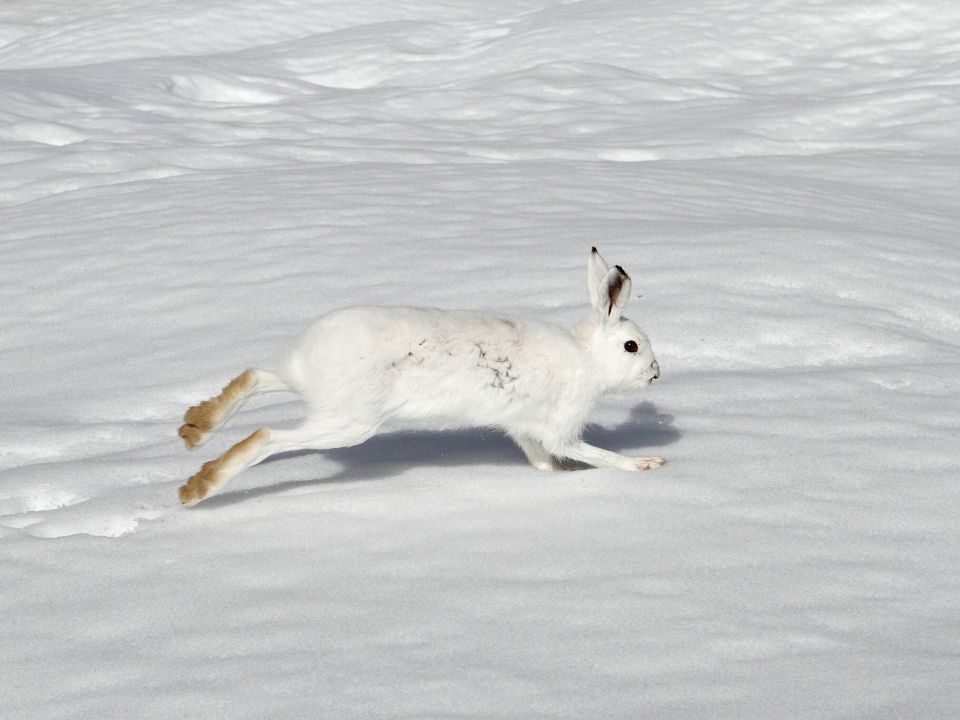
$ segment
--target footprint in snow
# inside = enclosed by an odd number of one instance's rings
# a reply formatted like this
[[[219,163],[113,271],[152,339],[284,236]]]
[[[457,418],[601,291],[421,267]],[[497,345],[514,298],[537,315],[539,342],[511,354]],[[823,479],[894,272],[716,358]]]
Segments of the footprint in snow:
[[[50,488],[35,488],[25,496],[0,499],[0,527],[19,530],[37,538],[57,538],[83,534],[102,537],[118,537],[134,532],[141,521],[155,519],[169,511],[161,505],[150,505],[121,497],[89,499],[69,492]]]

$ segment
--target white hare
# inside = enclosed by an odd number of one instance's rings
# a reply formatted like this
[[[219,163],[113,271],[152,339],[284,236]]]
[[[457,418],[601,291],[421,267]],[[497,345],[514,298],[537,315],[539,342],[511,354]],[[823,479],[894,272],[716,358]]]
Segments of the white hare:
[[[273,372],[251,368],[230,382],[218,396],[188,409],[179,433],[189,449],[197,448],[252,395],[280,391],[298,392],[310,408],[301,426],[289,430],[259,429],[215,460],[208,462],[179,489],[180,501],[189,507],[216,492],[241,471],[276,453],[304,449],[329,449],[356,445],[373,436],[386,419],[443,418],[465,426],[495,427],[507,432],[537,470],[561,469],[554,458],[565,458],[595,466],[637,471],[663,465],[661,457],[631,458],[585,443],[580,433],[596,401],[607,392],[640,390],[659,377],[659,367],[644,331],[620,314],[630,295],[631,280],[620,266],[610,268],[594,247],[588,263],[588,288],[592,304],[591,314],[572,331],[540,321],[510,318],[478,312],[412,308],[354,307],[333,311],[319,318],[296,343],[283,353]]]

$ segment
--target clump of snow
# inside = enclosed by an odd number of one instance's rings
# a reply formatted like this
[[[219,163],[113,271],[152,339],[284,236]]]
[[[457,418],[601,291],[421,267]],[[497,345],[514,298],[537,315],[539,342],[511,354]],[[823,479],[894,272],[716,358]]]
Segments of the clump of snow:
[[[0,4],[0,368],[0,530],[4,717],[18,718],[137,717],[953,717],[960,698],[959,461],[960,287],[957,75],[960,5],[886,0],[655,3],[529,1],[455,4],[426,0],[379,2],[37,2]],[[511,443],[493,431],[395,427],[356,448],[288,456],[250,469],[223,494],[189,512],[178,505],[175,488],[201,464],[259,426],[294,423],[303,410],[295,400],[250,405],[208,447],[189,455],[175,436],[182,412],[247,366],[261,363],[320,312],[353,302],[481,308],[575,322],[585,307],[584,267],[591,244],[631,272],[638,294],[628,313],[650,333],[663,375],[643,396],[612,399],[597,411],[588,439],[628,453],[665,455],[668,466],[639,475],[597,470],[545,475],[529,468]]]

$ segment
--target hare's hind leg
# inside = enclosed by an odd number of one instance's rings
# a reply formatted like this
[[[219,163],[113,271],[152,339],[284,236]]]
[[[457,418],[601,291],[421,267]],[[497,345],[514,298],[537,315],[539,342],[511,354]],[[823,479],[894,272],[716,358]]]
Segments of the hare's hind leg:
[[[268,428],[261,428],[231,448],[219,458],[208,462],[179,489],[180,501],[187,506],[192,506],[223,488],[231,479],[244,470],[277,453],[306,449],[320,450],[356,445],[371,437],[376,431],[376,426],[356,424],[343,427],[332,426],[310,420],[303,425],[293,430],[272,430]]]
[[[199,471],[189,478],[179,490],[180,502],[187,506],[194,505],[218,490],[237,474],[255,462],[270,440],[271,431],[266,428],[260,428],[250,436],[233,446],[219,458],[204,463]]]
[[[178,432],[188,449],[193,450],[201,445],[220,427],[252,396],[261,393],[289,390],[289,388],[273,374],[264,370],[248,369],[228,383],[216,397],[201,402],[189,409],[184,416],[184,422]]]

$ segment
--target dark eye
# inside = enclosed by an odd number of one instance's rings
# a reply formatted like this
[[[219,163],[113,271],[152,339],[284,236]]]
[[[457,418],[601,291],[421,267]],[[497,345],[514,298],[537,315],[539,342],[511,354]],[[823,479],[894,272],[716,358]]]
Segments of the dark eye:
[[[624,343],[624,348],[627,352],[634,353],[638,352],[638,347],[637,343],[633,340],[629,340]]]

